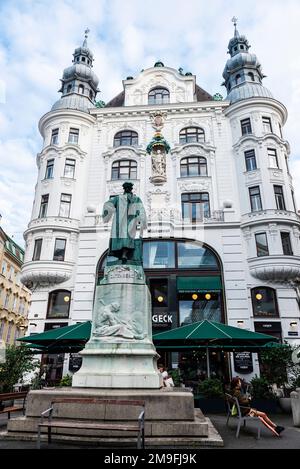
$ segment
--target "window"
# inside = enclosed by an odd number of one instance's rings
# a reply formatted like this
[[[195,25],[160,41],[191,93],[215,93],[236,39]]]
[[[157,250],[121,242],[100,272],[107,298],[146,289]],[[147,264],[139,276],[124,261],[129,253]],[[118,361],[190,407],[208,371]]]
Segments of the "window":
[[[43,218],[47,216],[47,210],[48,206],[49,194],[45,194],[41,196],[41,203],[39,215],[38,219],[39,218]]]
[[[261,233],[259,233],[255,234],[256,246],[257,253],[257,257],[268,256],[269,254],[267,238],[267,236],[265,232]]]
[[[178,258],[178,268],[213,268],[218,268],[218,263],[217,258],[211,250],[192,242],[177,242]]]
[[[250,204],[252,213],[253,212],[262,210],[262,204],[261,199],[260,190],[259,186],[249,187]]]
[[[13,266],[11,264],[9,274],[9,280],[13,280],[15,271]]]
[[[241,127],[242,135],[251,134],[252,132],[252,130],[250,118],[245,119],[241,120]]]
[[[61,194],[61,199],[60,203],[59,216],[68,218],[70,214],[71,200],[72,196],[69,194]]]
[[[1,271],[2,275],[5,275],[7,270],[7,262],[4,260],[3,259]]]
[[[151,90],[148,95],[148,104],[164,104],[169,103],[169,97],[170,97],[168,89],[158,87]]]
[[[271,118],[263,116],[262,118],[263,130],[264,133],[272,133],[272,131]]]
[[[41,252],[42,246],[42,239],[36,239],[35,242],[33,254],[32,260],[35,261],[41,260],[40,259]]]
[[[274,185],[274,191],[276,204],[276,208],[279,210],[286,210],[282,186],[276,185]]]
[[[74,179],[75,171],[75,165],[76,161],[73,159],[66,158],[64,170],[64,177],[69,178],[70,178]]]
[[[71,297],[71,292],[67,290],[57,290],[50,293],[49,296],[47,314],[47,318],[68,318],[69,316],[70,301]]]
[[[184,221],[191,222],[196,222],[201,221],[205,218],[210,218],[210,213],[209,194],[205,192],[201,193],[190,193],[182,194],[181,198],[182,202],[182,216]]]
[[[289,168],[288,157],[285,153],[285,161],[286,165],[287,173],[290,174]]]
[[[8,309],[9,302],[10,298],[10,294],[8,293],[6,293],[4,305],[4,308]]]
[[[267,287],[258,287],[251,290],[253,313],[254,317],[278,317],[278,309],[276,296],[276,292],[274,289]]]
[[[79,129],[74,128],[70,128],[69,134],[68,143],[77,144],[78,144],[79,133]]]
[[[241,75],[239,74],[237,74],[235,78],[235,83],[237,84],[241,83]]]
[[[57,145],[58,143],[58,139],[59,129],[57,128],[52,130],[51,140],[51,144],[53,145]]]
[[[278,123],[279,129],[279,133],[281,138],[283,138],[282,127],[280,123]]]
[[[117,133],[114,137],[114,147],[123,146],[134,146],[138,145],[138,136],[137,132],[124,130]]]
[[[267,150],[269,161],[270,168],[279,168],[278,161],[277,152],[275,148],[267,148]]]
[[[47,163],[45,175],[45,179],[49,179],[53,178],[54,163],[54,159],[49,159],[51,160],[47,160]]]
[[[205,134],[203,129],[202,128],[194,127],[188,127],[190,128],[185,128],[180,131],[179,136],[179,144],[194,143],[200,142],[204,143],[205,141]]]
[[[78,88],[79,95],[80,94],[84,94],[84,87],[81,83]]]
[[[53,260],[58,261],[64,261],[65,255],[66,240],[64,239],[55,238],[55,244],[54,251]]]
[[[144,268],[175,268],[175,246],[173,242],[163,241],[152,241],[144,244],[143,249],[143,262]]]
[[[188,157],[182,159],[180,165],[180,173],[181,177],[203,176],[207,176],[207,163],[206,158],[202,157]]]
[[[10,322],[8,328],[7,336],[6,341],[9,345],[10,342],[12,329],[13,328],[13,324],[14,323]]]
[[[112,179],[123,179],[121,180],[130,179],[136,179],[137,177],[137,163],[133,160],[121,160],[114,162],[112,165]]]
[[[5,326],[5,321],[3,318],[0,323],[0,340],[3,339],[3,334]]]
[[[16,296],[14,296],[13,307],[13,311],[15,311],[16,313],[17,309],[17,305],[18,297]]]
[[[281,232],[280,235],[281,235],[281,239],[283,252],[284,255],[288,255],[292,256],[293,254],[291,242],[290,237],[290,233],[288,232]]]
[[[255,81],[254,76],[255,75],[251,72],[248,73],[249,78],[251,81]]]
[[[70,93],[72,90],[72,84],[69,84],[67,87],[67,93]]]
[[[91,101],[93,98],[93,93],[91,89],[89,92],[89,97]]]
[[[246,167],[246,171],[252,171],[257,169],[256,161],[255,152],[254,150],[249,150],[244,152],[245,158]]]

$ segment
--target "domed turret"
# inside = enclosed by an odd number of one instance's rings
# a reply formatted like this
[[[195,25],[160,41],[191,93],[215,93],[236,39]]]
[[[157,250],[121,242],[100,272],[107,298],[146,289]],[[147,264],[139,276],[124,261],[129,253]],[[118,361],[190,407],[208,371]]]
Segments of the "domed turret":
[[[271,98],[273,97],[270,91],[262,85],[262,80],[265,76],[262,72],[261,65],[258,60],[256,55],[249,52],[250,45],[245,35],[240,35],[236,27],[236,18],[233,18],[234,26],[235,27],[234,36],[229,42],[228,47],[228,52],[231,57],[226,64],[223,72],[224,84],[226,87],[228,94],[226,99],[233,103],[240,100],[255,97],[264,97]]]
[[[95,73],[92,70],[93,54],[87,46],[87,35],[89,31],[88,28],[85,32],[85,38],[81,47],[76,48],[73,55],[73,65],[65,69],[63,73],[61,90],[60,88],[59,92],[62,92],[62,97],[52,106],[52,110],[63,109],[73,109],[88,112],[89,108],[94,107],[95,98],[98,91],[98,86],[99,80]]]

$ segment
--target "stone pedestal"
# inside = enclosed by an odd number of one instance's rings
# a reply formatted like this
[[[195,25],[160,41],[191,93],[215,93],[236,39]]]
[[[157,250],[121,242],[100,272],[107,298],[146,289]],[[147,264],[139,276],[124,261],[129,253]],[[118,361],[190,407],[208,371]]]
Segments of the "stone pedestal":
[[[94,306],[91,338],[82,352],[83,360],[82,367],[73,377],[73,387],[118,388],[131,388],[135,389],[144,388],[158,389],[162,386],[161,378],[156,365],[158,356],[152,342],[151,307],[151,301],[149,289],[145,283],[145,278],[142,266],[125,265],[106,266],[104,278],[96,288],[96,294]]]
[[[193,395],[190,391],[179,388],[163,388],[158,390],[108,389],[71,388],[58,388],[54,390],[39,390],[30,392],[27,399],[26,417],[12,418],[8,421],[6,437],[10,439],[36,439],[37,433],[37,426],[40,421],[40,414],[50,406],[51,401],[56,398],[97,398],[123,400],[145,400],[145,435],[146,447],[181,447],[186,448],[210,445],[223,446],[222,439],[209,420],[205,418],[200,409],[194,409],[194,400]],[[94,422],[116,423],[120,421],[129,423],[137,419],[136,409],[134,413],[131,406],[111,406],[103,416],[103,407],[96,404],[82,404],[60,403],[53,418],[83,420]],[[127,445],[136,446],[136,435],[125,432],[77,429],[69,428],[62,431],[54,430],[52,436],[53,440],[66,440],[89,443],[93,442],[104,447],[110,445],[115,448]]]

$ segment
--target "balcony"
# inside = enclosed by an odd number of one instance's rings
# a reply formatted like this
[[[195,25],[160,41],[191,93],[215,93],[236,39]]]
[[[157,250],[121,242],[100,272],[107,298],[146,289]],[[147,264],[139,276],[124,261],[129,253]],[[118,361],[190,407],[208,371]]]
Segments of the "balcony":
[[[273,255],[269,256],[250,258],[248,260],[250,272],[252,276],[261,280],[268,281],[281,282],[285,281],[300,282],[300,257],[298,256]]]
[[[255,224],[258,222],[277,222],[280,220],[289,221],[292,223],[300,223],[300,216],[293,211],[282,210],[276,209],[265,209],[267,210],[256,211],[252,212],[242,215],[241,220],[241,227],[250,225]]]
[[[43,284],[48,286],[63,283],[71,277],[74,263],[64,261],[64,262],[53,261],[49,260],[50,261],[33,261],[25,263],[22,268],[21,276],[21,280],[26,286],[30,286],[32,289],[32,285],[37,284]]]
[[[53,217],[50,216],[42,218],[38,218],[31,220],[25,233],[29,230],[32,231],[42,229],[61,229],[69,231],[79,231],[79,220],[77,219],[57,216]]]

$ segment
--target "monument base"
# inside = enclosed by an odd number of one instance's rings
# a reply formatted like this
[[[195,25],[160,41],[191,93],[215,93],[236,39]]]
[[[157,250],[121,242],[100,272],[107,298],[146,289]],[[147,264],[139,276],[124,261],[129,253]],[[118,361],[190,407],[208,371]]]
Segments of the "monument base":
[[[158,356],[152,344],[140,343],[133,341],[127,343],[119,342],[115,338],[113,343],[104,343],[102,344],[90,342],[87,348],[80,353],[83,355],[83,364],[79,371],[74,374],[73,379],[73,386],[87,388],[111,388],[157,389],[161,387],[162,383],[162,379],[157,370],[156,362]]]
[[[211,423],[209,419],[205,418],[200,409],[194,409],[194,400],[193,395],[190,391],[180,388],[164,388],[160,390],[139,390],[125,389],[121,390],[105,389],[61,388],[62,389],[30,391],[27,400],[26,417],[12,418],[8,421],[6,438],[22,440],[37,439],[37,426],[40,421],[40,414],[49,407],[52,399],[72,397],[81,398],[89,398],[145,400],[145,438],[146,448],[162,447],[190,447],[195,448],[208,445],[223,446],[222,439]],[[63,430],[60,435],[58,430],[53,432],[52,440],[65,441],[72,441],[89,444],[94,443],[103,447],[119,448],[125,446],[136,447],[136,436],[126,432],[93,431],[72,428]],[[61,403],[56,418],[76,419],[102,422],[103,416],[97,404],[79,405],[67,403]],[[123,406],[114,406],[114,411],[109,412],[109,420],[105,419],[105,423],[120,421],[133,421],[132,410]]]

